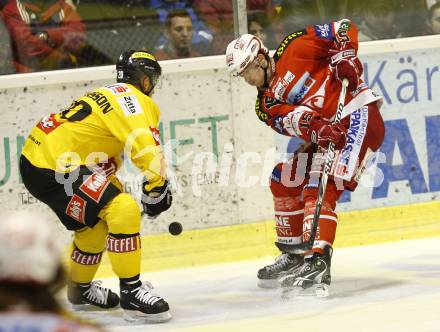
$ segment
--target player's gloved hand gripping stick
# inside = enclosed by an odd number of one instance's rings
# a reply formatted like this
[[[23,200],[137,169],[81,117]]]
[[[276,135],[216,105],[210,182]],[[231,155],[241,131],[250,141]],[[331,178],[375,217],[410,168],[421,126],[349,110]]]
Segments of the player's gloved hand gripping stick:
[[[169,209],[171,206],[173,199],[169,182],[166,179],[163,186],[154,188],[150,191],[145,190],[146,179],[144,179],[142,188],[142,202],[143,210],[141,216],[147,215],[149,219],[153,220],[159,216],[163,212]],[[168,229],[171,234],[175,236],[181,234],[183,229],[182,225],[178,222],[175,221],[170,223]]]
[[[309,240],[300,244],[293,245],[289,251],[293,253],[304,253],[311,250],[313,246],[315,239],[322,205],[324,196],[326,190],[328,178],[335,156],[335,144],[330,141],[327,151],[326,159],[323,170],[322,175],[320,179],[318,190],[318,195],[312,223],[310,236]],[[344,108],[345,100],[346,93],[349,82],[345,77],[342,81],[342,88],[340,93],[338,102],[337,111],[334,119],[332,124],[336,124],[340,122],[342,116],[342,112]]]
[[[150,191],[146,191],[145,186],[147,180],[144,180],[142,187],[142,201],[143,211],[142,215],[146,214],[149,218],[153,219],[163,212],[170,208],[173,200],[172,195],[168,181],[166,179],[163,186],[154,188]]]

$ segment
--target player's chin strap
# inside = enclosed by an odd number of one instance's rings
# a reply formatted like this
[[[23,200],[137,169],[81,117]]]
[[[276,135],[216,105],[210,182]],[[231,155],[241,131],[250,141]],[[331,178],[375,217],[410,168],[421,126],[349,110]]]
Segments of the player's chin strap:
[[[151,78],[147,75],[144,76],[143,75],[141,81],[140,79],[138,84],[140,89],[145,95],[150,96],[150,94],[154,88],[154,86],[151,81]],[[150,89],[146,90],[142,81],[143,81],[145,77],[148,77],[150,84],[149,83]]]
[[[149,88],[148,91],[141,86],[141,88],[142,92],[148,96],[150,96],[150,94],[154,88],[154,86],[150,86],[150,90]]]
[[[267,63],[267,67],[264,67],[260,65],[264,72],[264,83],[262,87],[263,88],[265,89],[269,87],[268,76],[268,70],[271,70],[273,74],[274,72],[274,68],[275,68],[274,64],[274,60],[266,53],[263,53]]]

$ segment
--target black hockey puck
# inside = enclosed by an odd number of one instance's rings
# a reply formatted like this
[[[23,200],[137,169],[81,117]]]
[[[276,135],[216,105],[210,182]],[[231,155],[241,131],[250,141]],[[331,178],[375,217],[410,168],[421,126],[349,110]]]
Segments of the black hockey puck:
[[[176,236],[182,233],[183,228],[181,224],[182,223],[176,222],[171,222],[169,226],[169,233],[175,236]]]

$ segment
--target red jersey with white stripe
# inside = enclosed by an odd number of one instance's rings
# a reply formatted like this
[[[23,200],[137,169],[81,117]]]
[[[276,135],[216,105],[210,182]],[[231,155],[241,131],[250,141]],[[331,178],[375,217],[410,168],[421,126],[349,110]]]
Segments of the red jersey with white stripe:
[[[259,118],[279,133],[290,136],[301,136],[297,128],[286,128],[285,116],[290,113],[299,115],[304,112],[313,111],[319,114],[323,119],[330,120],[335,116],[338,100],[341,89],[341,82],[332,79],[329,51],[358,50],[357,28],[350,20],[346,19],[327,24],[310,26],[303,30],[290,34],[284,39],[275,52],[273,57],[274,75],[267,88],[259,90],[256,105],[256,112]],[[359,86],[347,94],[343,117],[348,115],[365,105],[380,100],[381,96],[377,95],[361,80]]]

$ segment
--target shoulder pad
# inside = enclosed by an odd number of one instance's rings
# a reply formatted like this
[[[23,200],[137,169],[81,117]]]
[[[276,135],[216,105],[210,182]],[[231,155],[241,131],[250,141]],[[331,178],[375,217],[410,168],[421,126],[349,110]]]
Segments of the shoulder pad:
[[[273,57],[276,62],[281,56],[290,43],[296,39],[307,34],[307,29],[302,29],[304,30],[297,31],[292,33],[285,37],[276,50]]]

